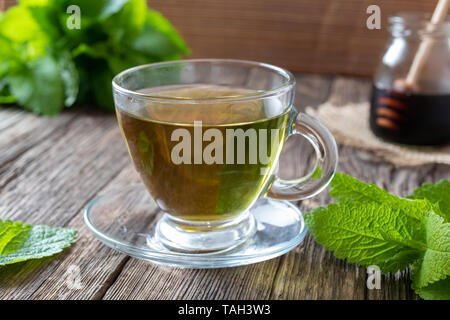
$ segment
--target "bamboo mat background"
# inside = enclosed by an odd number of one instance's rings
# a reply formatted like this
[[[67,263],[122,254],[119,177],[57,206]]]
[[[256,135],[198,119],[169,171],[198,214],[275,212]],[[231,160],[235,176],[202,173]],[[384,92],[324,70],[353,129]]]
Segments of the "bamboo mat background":
[[[388,33],[387,19],[389,15],[407,11],[431,12],[438,0],[148,0],[149,6],[159,11],[172,22],[192,49],[191,57],[204,57],[247,59],[276,64],[294,71],[317,73],[362,75],[367,76],[372,75],[386,44]],[[373,4],[380,6],[382,22],[381,30],[368,30],[366,26],[367,7]],[[0,9],[4,9],[14,4],[16,0],[0,0]]]

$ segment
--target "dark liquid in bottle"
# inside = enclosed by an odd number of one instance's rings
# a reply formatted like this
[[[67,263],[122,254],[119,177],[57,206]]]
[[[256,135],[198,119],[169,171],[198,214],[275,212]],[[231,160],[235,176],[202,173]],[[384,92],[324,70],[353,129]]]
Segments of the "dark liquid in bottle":
[[[397,92],[392,90],[380,89],[373,85],[371,102],[370,121],[371,128],[375,135],[387,140],[404,144],[423,145],[432,145],[450,143],[450,95],[433,95]]]

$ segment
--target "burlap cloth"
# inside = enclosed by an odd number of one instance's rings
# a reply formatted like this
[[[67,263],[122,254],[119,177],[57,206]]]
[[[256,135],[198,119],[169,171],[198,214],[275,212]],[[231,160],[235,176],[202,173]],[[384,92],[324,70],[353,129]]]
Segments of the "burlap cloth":
[[[369,125],[369,103],[352,104],[344,106],[336,106],[329,103],[325,103],[316,109],[310,107],[306,108],[306,113],[314,117],[323,123],[333,134],[337,142],[346,145],[372,150],[385,159],[399,166],[407,166],[420,165],[430,163],[435,163],[450,164],[450,145],[435,147],[415,147],[389,143],[382,140],[375,136],[371,131]]]

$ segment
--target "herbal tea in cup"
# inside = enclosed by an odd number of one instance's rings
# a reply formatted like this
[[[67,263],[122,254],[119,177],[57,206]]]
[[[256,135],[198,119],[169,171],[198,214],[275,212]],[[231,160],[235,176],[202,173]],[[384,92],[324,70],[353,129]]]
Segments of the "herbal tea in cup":
[[[248,101],[232,103],[206,103],[194,105],[184,109],[176,104],[163,104],[147,102],[146,106],[134,114],[118,108],[117,115],[131,158],[142,180],[157,203],[164,211],[180,219],[203,221],[225,220],[230,219],[246,211],[260,194],[270,179],[273,165],[277,160],[286,137],[286,130],[292,109],[276,105],[266,110],[263,101]],[[210,97],[219,98],[229,96],[236,96],[251,93],[247,90],[215,86],[194,85],[187,88],[167,90],[159,93],[167,96],[182,97],[186,99],[204,99]]]
[[[246,241],[256,230],[254,218],[250,212],[253,205],[262,195],[277,199],[299,200],[312,196],[325,188],[336,170],[337,154],[335,142],[328,130],[315,120],[296,111],[293,105],[295,81],[289,72],[277,67],[248,61],[203,59],[168,62],[138,67],[124,71],[113,79],[115,101],[118,121],[132,161],[150,195],[166,215],[157,223],[158,240],[173,250],[185,252],[214,252],[228,250]],[[299,134],[307,138],[316,149],[317,165],[323,175],[318,179],[305,177],[290,181],[279,180],[274,174],[277,162],[286,139],[293,134]]]

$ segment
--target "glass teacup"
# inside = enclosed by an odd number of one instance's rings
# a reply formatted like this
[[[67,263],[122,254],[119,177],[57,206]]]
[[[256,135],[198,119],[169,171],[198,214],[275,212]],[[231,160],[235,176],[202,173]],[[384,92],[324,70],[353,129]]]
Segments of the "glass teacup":
[[[141,66],[126,70],[113,79],[114,98],[119,124],[131,158],[135,167],[152,198],[165,214],[157,223],[155,236],[167,248],[175,252],[200,253],[216,253],[225,252],[241,245],[254,235],[258,227],[251,212],[256,200],[265,196],[273,199],[296,200],[311,197],[323,190],[333,177],[337,163],[337,149],[334,139],[328,130],[316,120],[302,113],[298,113],[293,105],[295,88],[295,79],[291,73],[281,68],[266,64],[248,61],[213,59],[201,59],[165,62]],[[315,173],[289,181],[280,179],[275,175],[276,167],[284,143],[289,136],[299,134],[306,138],[315,149],[317,158]],[[277,212],[275,207],[272,213],[276,219]]]

